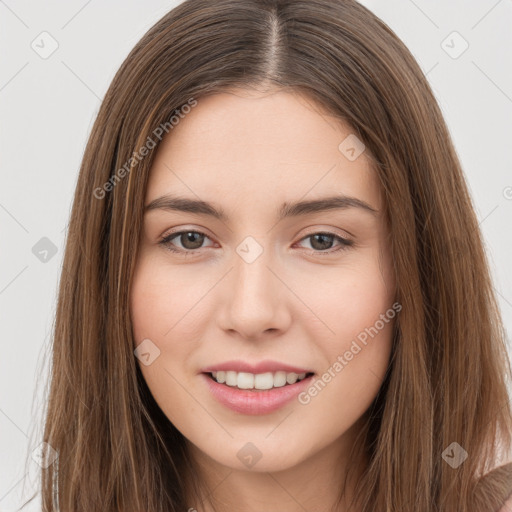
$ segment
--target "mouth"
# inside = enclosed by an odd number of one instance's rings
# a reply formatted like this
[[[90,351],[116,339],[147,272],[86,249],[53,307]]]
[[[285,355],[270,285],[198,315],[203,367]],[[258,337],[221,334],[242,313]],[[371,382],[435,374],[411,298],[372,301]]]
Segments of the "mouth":
[[[280,371],[255,374],[247,372],[225,371],[204,372],[204,374],[217,384],[221,384],[236,389],[247,391],[259,392],[266,391],[278,388],[284,388],[295,384],[313,376],[314,372],[308,372],[300,373]]]
[[[272,413],[293,402],[301,392],[311,385],[314,373],[310,372],[298,373],[280,371],[255,374],[243,372],[213,370],[199,374],[204,380],[207,389],[213,398],[224,406],[238,413],[246,415],[262,415]]]

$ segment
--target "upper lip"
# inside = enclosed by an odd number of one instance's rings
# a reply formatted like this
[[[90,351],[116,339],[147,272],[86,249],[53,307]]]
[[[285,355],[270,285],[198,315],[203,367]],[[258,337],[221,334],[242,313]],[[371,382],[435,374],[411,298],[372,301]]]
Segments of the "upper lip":
[[[255,363],[250,363],[238,360],[232,360],[206,367],[201,370],[204,373],[210,373],[214,371],[226,371],[245,372],[255,374],[270,372],[284,371],[288,373],[295,373],[299,374],[304,373],[314,373],[311,370],[294,366],[277,361],[267,360]]]

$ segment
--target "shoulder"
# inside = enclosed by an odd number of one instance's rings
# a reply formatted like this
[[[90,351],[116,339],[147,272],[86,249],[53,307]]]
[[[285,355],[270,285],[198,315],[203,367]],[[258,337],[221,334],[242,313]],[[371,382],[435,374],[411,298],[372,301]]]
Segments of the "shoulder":
[[[512,494],[509,499],[508,499],[500,510],[499,512],[512,512]]]
[[[477,487],[487,498],[491,497],[496,499],[497,501],[495,506],[500,508],[494,509],[500,512],[512,512],[512,462],[501,466],[494,469],[480,478]]]

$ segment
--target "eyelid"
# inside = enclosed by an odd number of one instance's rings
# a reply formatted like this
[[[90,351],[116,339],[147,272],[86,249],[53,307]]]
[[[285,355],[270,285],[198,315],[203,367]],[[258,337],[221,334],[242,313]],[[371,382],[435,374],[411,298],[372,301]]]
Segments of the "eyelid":
[[[355,244],[353,240],[344,236],[338,234],[328,229],[317,228],[301,236],[294,244],[295,245],[315,235],[324,235],[332,237],[339,242],[339,246],[334,249],[318,250],[306,249],[310,255],[327,255],[339,252],[341,250],[351,247]],[[172,252],[176,253],[193,255],[198,253],[202,249],[207,247],[203,247],[196,249],[190,249],[190,250],[172,247],[171,240],[185,233],[195,233],[201,235],[215,243],[207,233],[195,228],[179,228],[175,230],[168,232],[161,237],[159,243]]]
[[[160,236],[160,239],[168,238],[172,235],[176,235],[184,233],[192,232],[201,234],[213,240],[213,237],[209,234],[209,230],[205,228],[201,227],[183,226],[185,227],[179,226],[180,227],[172,228],[164,232],[164,234]]]

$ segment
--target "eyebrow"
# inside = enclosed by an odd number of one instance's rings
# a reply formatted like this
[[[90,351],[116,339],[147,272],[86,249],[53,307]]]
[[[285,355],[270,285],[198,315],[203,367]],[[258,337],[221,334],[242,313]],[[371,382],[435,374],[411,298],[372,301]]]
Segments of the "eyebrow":
[[[337,195],[319,199],[289,203],[286,202],[282,204],[278,212],[278,220],[280,221],[288,217],[303,216],[315,213],[337,209],[359,208],[375,216],[378,214],[378,211],[364,201],[357,198],[343,195]],[[200,200],[169,195],[165,195],[152,200],[145,208],[144,213],[157,209],[186,212],[202,215],[210,216],[224,222],[228,221],[229,217],[223,209],[215,206],[213,204]]]

